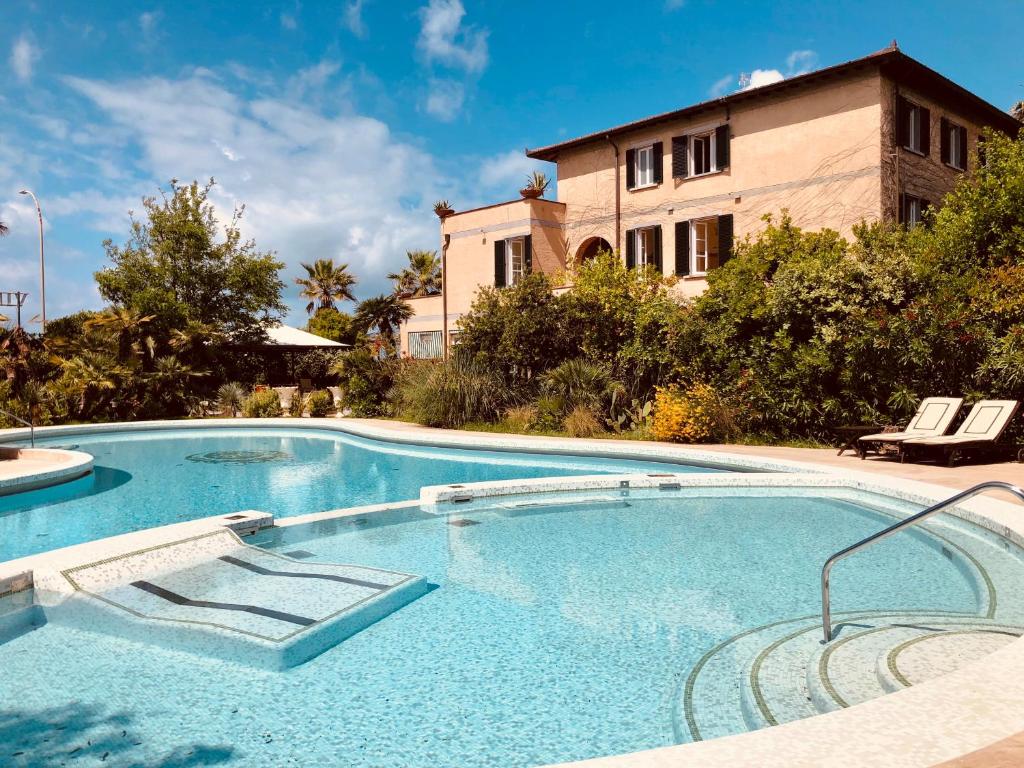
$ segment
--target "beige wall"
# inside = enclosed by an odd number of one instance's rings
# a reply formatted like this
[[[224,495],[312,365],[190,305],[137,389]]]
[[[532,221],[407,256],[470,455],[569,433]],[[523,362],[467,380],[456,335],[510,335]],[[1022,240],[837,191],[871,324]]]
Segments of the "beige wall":
[[[787,97],[735,106],[728,115],[723,108],[692,118],[646,129],[615,138],[619,148],[619,190],[621,210],[620,250],[625,251],[625,231],[642,226],[662,224],[663,271],[673,273],[675,248],[674,222],[707,216],[733,214],[735,239],[763,228],[762,216],[788,209],[796,224],[811,229],[830,227],[848,235],[857,222],[881,217],[880,165],[881,81],[878,75],[866,75],[798,91]],[[597,143],[561,153],[558,163],[558,196],[566,205],[568,253],[575,255],[587,239],[598,234],[615,246],[615,179],[614,150],[609,143]],[[708,176],[672,179],[671,137],[687,135],[728,122],[731,134],[729,169]],[[626,189],[625,150],[657,141],[663,142],[663,184],[645,189]],[[691,296],[703,290],[705,280],[687,277],[677,290]]]

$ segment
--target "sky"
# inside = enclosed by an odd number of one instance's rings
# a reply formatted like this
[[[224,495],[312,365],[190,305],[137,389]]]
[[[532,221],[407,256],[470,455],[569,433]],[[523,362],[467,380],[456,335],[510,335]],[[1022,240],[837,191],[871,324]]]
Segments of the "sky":
[[[48,318],[103,305],[91,275],[105,264],[102,240],[126,241],[132,212],[170,180],[217,179],[212,199],[222,220],[244,203],[243,233],[284,261],[289,321],[300,326],[306,319],[294,280],[302,262],[331,257],[357,275],[357,299],[391,290],[386,274],[401,267],[407,249],[437,247],[438,227],[431,204],[446,197],[458,210],[515,198],[528,173],[538,167],[553,176],[556,167],[527,159],[522,151],[717,96],[866,55],[897,40],[901,49],[1003,109],[1024,98],[1020,43],[1024,36],[1024,2],[988,2],[976,13],[965,13],[963,3],[802,3],[779,0],[641,0],[626,4],[604,0],[291,0],[247,3],[204,0],[165,2],[0,0],[0,217],[11,233],[0,241],[0,290],[28,291],[25,320],[39,314],[38,238],[34,207],[20,189],[34,190],[44,208]]]

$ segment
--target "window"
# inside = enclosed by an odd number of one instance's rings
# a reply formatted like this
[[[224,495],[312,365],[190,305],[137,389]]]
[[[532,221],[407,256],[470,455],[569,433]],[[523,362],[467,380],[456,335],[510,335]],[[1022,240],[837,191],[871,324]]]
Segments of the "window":
[[[946,119],[942,118],[940,123],[941,137],[940,153],[942,162],[949,166],[958,170],[965,170],[967,163],[967,129]]]
[[[656,258],[655,228],[649,227],[635,230],[636,244],[636,266],[651,265],[655,264]]]
[[[409,357],[417,359],[428,359],[439,358],[443,356],[442,343],[442,331],[428,331],[426,332],[409,332],[408,337],[409,347],[408,351]]]
[[[507,270],[506,285],[515,285],[522,280],[525,273],[525,245],[524,238],[519,237],[507,240]]]
[[[648,146],[637,149],[635,155],[635,183],[636,187],[640,187],[649,186],[654,184],[654,177],[653,146]]]
[[[923,215],[925,211],[930,205],[928,201],[917,196],[906,194],[901,195],[899,217],[900,222],[906,224],[909,229],[920,225],[923,221]]]
[[[690,274],[702,275],[719,266],[719,232],[718,217],[693,221],[691,227],[692,238]]]
[[[927,156],[930,151],[930,113],[928,109],[901,96],[897,96],[897,144],[902,147],[913,152]]]
[[[692,175],[696,176],[711,173],[717,169],[713,160],[715,156],[715,131],[691,136]]]

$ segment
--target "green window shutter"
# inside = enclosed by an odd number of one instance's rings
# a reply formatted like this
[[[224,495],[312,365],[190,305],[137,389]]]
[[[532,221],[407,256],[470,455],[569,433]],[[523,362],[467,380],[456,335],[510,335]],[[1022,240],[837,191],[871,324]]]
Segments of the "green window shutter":
[[[628,149],[625,154],[626,170],[626,186],[629,190],[634,189],[636,185],[635,178],[635,149]]]
[[[684,276],[690,274],[690,230],[688,221],[680,221],[675,223],[675,274],[678,276]]]
[[[663,181],[663,142],[654,142],[652,149],[653,173],[653,180],[655,184],[661,184]]]
[[[627,269],[633,269],[636,264],[636,229],[626,231],[626,265]]]
[[[688,136],[677,136],[672,138],[671,146],[672,148],[672,174],[673,178],[686,178],[688,175]]]
[[[940,120],[940,161],[947,164],[951,164],[952,160],[950,150],[949,136],[950,130],[950,123],[944,116]]]
[[[717,127],[715,132],[716,140],[716,166],[717,170],[723,170],[728,168],[730,163],[730,129],[728,123]]]
[[[927,157],[930,152],[930,112],[927,108],[919,107],[920,117],[920,150]]]
[[[731,259],[733,250],[734,231],[733,216],[732,214],[718,216],[719,265],[721,266]]]
[[[653,264],[659,273],[659,274],[663,274],[662,241],[662,229],[661,225],[654,226],[654,245]]]
[[[962,169],[967,170],[967,156],[968,158],[967,143],[967,129],[964,127],[959,127],[958,130],[960,134],[958,166]]]
[[[502,287],[506,285],[506,244],[504,240],[496,240],[494,243],[494,260],[495,264],[494,283],[495,287]]]
[[[524,238],[524,269],[526,275],[532,273],[532,235],[526,235]]]

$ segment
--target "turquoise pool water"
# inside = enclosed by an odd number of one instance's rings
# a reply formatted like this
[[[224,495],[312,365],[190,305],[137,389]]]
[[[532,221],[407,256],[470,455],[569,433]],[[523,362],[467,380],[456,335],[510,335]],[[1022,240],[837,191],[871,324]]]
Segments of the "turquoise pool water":
[[[37,445],[75,447],[95,457],[95,473],[81,479],[42,490],[0,497],[0,561],[118,534],[216,514],[256,508],[283,517],[325,510],[418,498],[420,486],[464,482],[604,473],[714,471],[686,465],[581,457],[403,446],[329,431],[298,429],[185,429],[85,435],[37,440]]]
[[[76,756],[83,765],[154,766],[405,766],[413,768],[538,765],[674,744],[681,687],[693,665],[710,647],[750,627],[818,612],[820,563],[833,551],[885,526],[892,520],[844,499],[754,493],[746,497],[682,494],[616,497],[606,503],[538,508],[457,508],[454,519],[417,509],[269,530],[252,540],[276,552],[304,551],[304,562],[343,562],[424,575],[436,588],[302,666],[271,672],[50,623],[37,628],[8,628],[0,652],[0,765],[55,765]],[[983,611],[978,578],[925,534],[893,537],[841,564],[832,577],[835,610],[873,609]],[[968,525],[936,521],[928,526],[970,550],[979,563],[1005,563],[990,570],[995,589],[1018,594],[1022,569],[999,542],[974,535]],[[475,525],[450,525],[451,519],[471,520]]]

